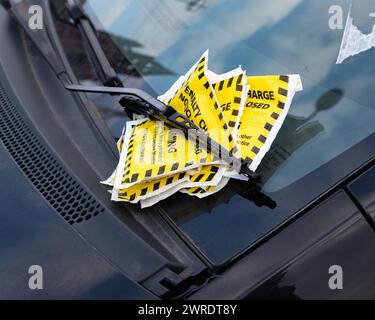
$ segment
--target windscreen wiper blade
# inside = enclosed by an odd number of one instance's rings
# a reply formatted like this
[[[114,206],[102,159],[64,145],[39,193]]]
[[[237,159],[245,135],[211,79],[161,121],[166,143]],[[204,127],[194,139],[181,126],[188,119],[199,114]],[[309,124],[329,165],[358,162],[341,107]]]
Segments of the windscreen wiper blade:
[[[97,35],[96,30],[91,21],[84,12],[81,5],[77,1],[73,0],[67,0],[65,4],[68,11],[70,15],[72,20],[79,30],[81,35],[83,38],[87,51],[94,66],[95,71],[101,82],[104,86],[115,87],[123,87],[122,83],[115,71],[110,64],[99,42]]]

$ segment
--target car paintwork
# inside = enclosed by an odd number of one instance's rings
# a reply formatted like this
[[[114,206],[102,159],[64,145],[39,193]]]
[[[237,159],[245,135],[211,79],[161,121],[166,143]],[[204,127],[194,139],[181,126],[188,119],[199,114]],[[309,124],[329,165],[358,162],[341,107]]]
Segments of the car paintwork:
[[[375,262],[375,235],[372,229],[348,196],[342,189],[302,217],[247,256],[221,276],[189,298],[194,299],[206,299],[213,296],[217,299],[352,299],[368,299],[375,298],[375,272],[373,266]],[[333,264],[341,267],[343,271],[343,290],[331,290],[328,283],[331,276],[329,269]]]
[[[348,186],[349,190],[357,200],[374,224],[375,226],[375,167],[370,170],[359,177]]]
[[[0,253],[1,258],[0,269],[0,299],[139,299],[144,298],[155,299],[156,297],[134,282],[128,279],[122,272],[86,241],[64,221],[36,190],[29,182],[1,144],[0,145]],[[29,268],[34,265],[39,265],[43,272],[42,276],[43,288],[34,290],[29,289],[29,280],[34,273],[29,274]]]

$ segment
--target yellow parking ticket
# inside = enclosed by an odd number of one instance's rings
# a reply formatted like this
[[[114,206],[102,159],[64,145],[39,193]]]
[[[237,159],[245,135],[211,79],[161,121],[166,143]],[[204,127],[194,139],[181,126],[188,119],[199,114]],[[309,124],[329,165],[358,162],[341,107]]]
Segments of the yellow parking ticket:
[[[170,196],[183,188],[190,187],[198,187],[215,186],[220,183],[222,178],[224,169],[218,165],[209,165],[204,167],[200,170],[192,170],[189,172],[183,172],[158,179],[139,183],[127,188],[119,190],[113,188],[111,201],[121,201],[133,203],[141,202],[142,208],[150,206]]]
[[[182,189],[185,182],[186,181],[183,181],[178,183],[171,188],[168,189],[161,193],[153,195],[153,196],[145,198],[140,200],[141,208],[149,207],[171,196]]]
[[[182,173],[172,175],[158,179],[139,183],[132,186],[128,188],[120,189],[114,189],[112,193],[112,201],[124,201],[132,203],[136,203],[147,198],[152,197],[156,195],[160,195],[169,190],[175,187],[183,182],[189,182],[189,175],[185,172],[180,172]],[[177,189],[175,192],[179,191]]]
[[[148,119],[143,119],[127,122],[123,145],[114,183],[115,189],[125,189],[144,181],[157,179],[173,174],[190,170],[201,166],[202,165],[215,164],[212,154],[208,153],[205,148],[201,147],[198,143],[186,138],[185,134],[179,130],[171,128],[160,121],[156,121]]]
[[[248,94],[240,124],[237,136],[237,143],[239,147],[242,158],[249,163],[249,169],[255,171],[263,158],[270,148],[277,134],[283,123],[288,112],[293,98],[296,91],[302,90],[302,85],[299,75],[273,75],[269,76],[252,76],[247,78],[247,82],[250,88]]]
[[[238,150],[228,125],[221,110],[214,90],[206,74],[207,70],[208,51],[206,51],[198,62],[185,76],[182,84],[174,95],[167,103],[178,112],[185,115],[199,128],[213,140],[220,145],[231,154],[236,154]]]
[[[101,182],[101,183],[106,185],[111,186],[113,187],[116,174],[117,169],[115,169],[113,173],[111,175],[107,180]],[[117,148],[120,154],[121,154],[122,149],[124,140],[124,129],[123,132],[121,136],[117,142]]]
[[[186,188],[201,187],[216,186],[221,180],[225,171],[225,167],[218,165],[207,165],[209,166],[204,166],[196,173],[190,176],[189,180],[184,187]]]
[[[226,186],[229,181],[230,178],[226,177],[223,177],[219,183],[215,186],[201,187],[196,187],[188,188],[180,190],[182,194],[183,193],[187,194],[191,196],[195,196],[201,199],[209,196],[220,191],[221,190]]]
[[[207,73],[209,79],[215,92],[217,98],[222,112],[226,121],[227,122],[233,137],[236,141],[238,127],[243,113],[244,107],[247,97],[247,93],[249,88],[247,84],[246,72],[240,67],[232,71],[218,75],[213,72],[208,70]]]
[[[233,137],[236,143],[238,129],[243,112],[245,103],[247,99],[247,94],[249,87],[247,84],[246,72],[240,67],[229,72],[219,75],[207,69],[207,75],[213,87],[221,109],[227,122]],[[232,170],[228,169],[226,173],[233,178],[238,178],[238,172],[232,168]],[[239,152],[233,155],[238,158],[240,157]]]

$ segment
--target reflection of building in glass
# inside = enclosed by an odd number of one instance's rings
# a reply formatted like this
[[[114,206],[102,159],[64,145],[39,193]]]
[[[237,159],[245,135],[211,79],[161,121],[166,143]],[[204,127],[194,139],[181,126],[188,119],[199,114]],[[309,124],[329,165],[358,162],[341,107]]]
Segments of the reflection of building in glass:
[[[282,164],[285,161],[299,148],[312,139],[321,132],[324,131],[324,127],[317,121],[309,122],[309,120],[305,118],[292,116],[288,115],[285,120],[284,124],[271,148],[262,161],[257,171],[262,176],[262,184],[264,184]]]
[[[330,109],[339,103],[344,93],[341,89],[332,89],[321,96],[316,103],[314,112],[308,118],[299,117],[288,115],[276,139],[271,148],[262,161],[257,171],[262,176],[262,184],[264,184],[282,164],[285,161],[298,149],[311,140],[320,133],[324,131],[324,127],[317,121],[310,121],[319,113]]]
[[[112,66],[119,75],[124,75],[136,77],[151,75],[169,75],[174,74],[170,70],[158,63],[154,57],[144,54],[138,51],[143,47],[139,42],[110,34],[102,31],[98,31],[98,37],[103,48]],[[55,0],[53,4],[58,17],[56,21],[56,27],[62,44],[67,54],[69,60],[78,79],[83,80],[95,80],[96,77],[92,69],[83,44],[81,36],[77,28],[73,25],[69,23],[69,16],[65,8],[65,0]],[[83,4],[87,1],[80,1]]]
[[[207,0],[178,0],[186,3],[186,10],[189,11],[197,11],[201,9],[205,8],[205,7]]]
[[[169,75],[174,74],[170,70],[158,63],[154,57],[135,51],[143,46],[141,44],[134,40],[124,38],[119,36],[113,35],[109,35],[111,39],[115,42],[118,47],[127,60],[131,62],[131,67],[138,71],[142,76],[153,75]]]

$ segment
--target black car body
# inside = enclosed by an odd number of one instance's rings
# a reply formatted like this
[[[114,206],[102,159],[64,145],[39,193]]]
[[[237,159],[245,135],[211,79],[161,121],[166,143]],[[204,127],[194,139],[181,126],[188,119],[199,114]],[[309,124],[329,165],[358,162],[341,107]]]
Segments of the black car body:
[[[118,158],[115,138],[119,128],[109,126],[106,115],[113,114],[123,123],[127,118],[114,96],[68,92],[60,80],[65,77],[75,82],[83,78],[90,82],[93,75],[83,51],[75,25],[67,25],[57,19],[64,1],[25,1],[29,4],[34,3],[53,6],[52,10],[44,12],[46,21],[55,28],[53,43],[63,70],[53,70],[32,41],[7,10],[0,6],[0,189],[0,299],[170,299],[178,298],[205,299],[370,299],[375,297],[375,272],[371,266],[375,261],[375,123],[359,141],[282,187],[266,192],[277,204],[276,209],[260,207],[243,197],[236,182],[231,182],[225,190],[202,201],[179,194],[149,209],[142,210],[136,205],[121,205],[111,202],[105,187],[100,184],[115,168]],[[327,105],[340,105],[340,99],[348,99],[347,104],[361,96],[367,96],[359,102],[370,109],[368,121],[374,121],[374,91],[369,89],[375,80],[369,69],[375,53],[370,51],[356,58],[356,67],[349,65],[342,75],[336,69],[326,76],[325,81],[331,83],[329,88],[316,86],[305,94],[314,96],[318,112],[325,112]],[[268,180],[292,153],[305,145],[321,153],[328,152],[308,143],[324,131],[324,126],[312,118],[290,115],[259,173]],[[99,37],[112,61],[117,61],[115,69],[124,70],[127,85],[135,86],[154,94],[156,90],[142,79],[142,73],[134,69],[130,58],[125,58],[114,44],[119,42],[103,33]],[[29,271],[34,264],[43,268],[43,290],[31,290],[28,284],[32,275]],[[336,265],[343,269],[343,290],[329,288],[330,267]],[[369,84],[348,92],[344,83],[353,76],[364,77]],[[152,58],[153,67],[161,74],[172,75]],[[297,14],[303,16],[308,9],[296,7]],[[332,138],[331,148],[337,148],[340,140]],[[275,160],[277,169],[266,169]],[[284,152],[288,154],[282,161],[277,158]],[[301,168],[310,164],[298,162]],[[288,144],[292,152],[284,150]]]

